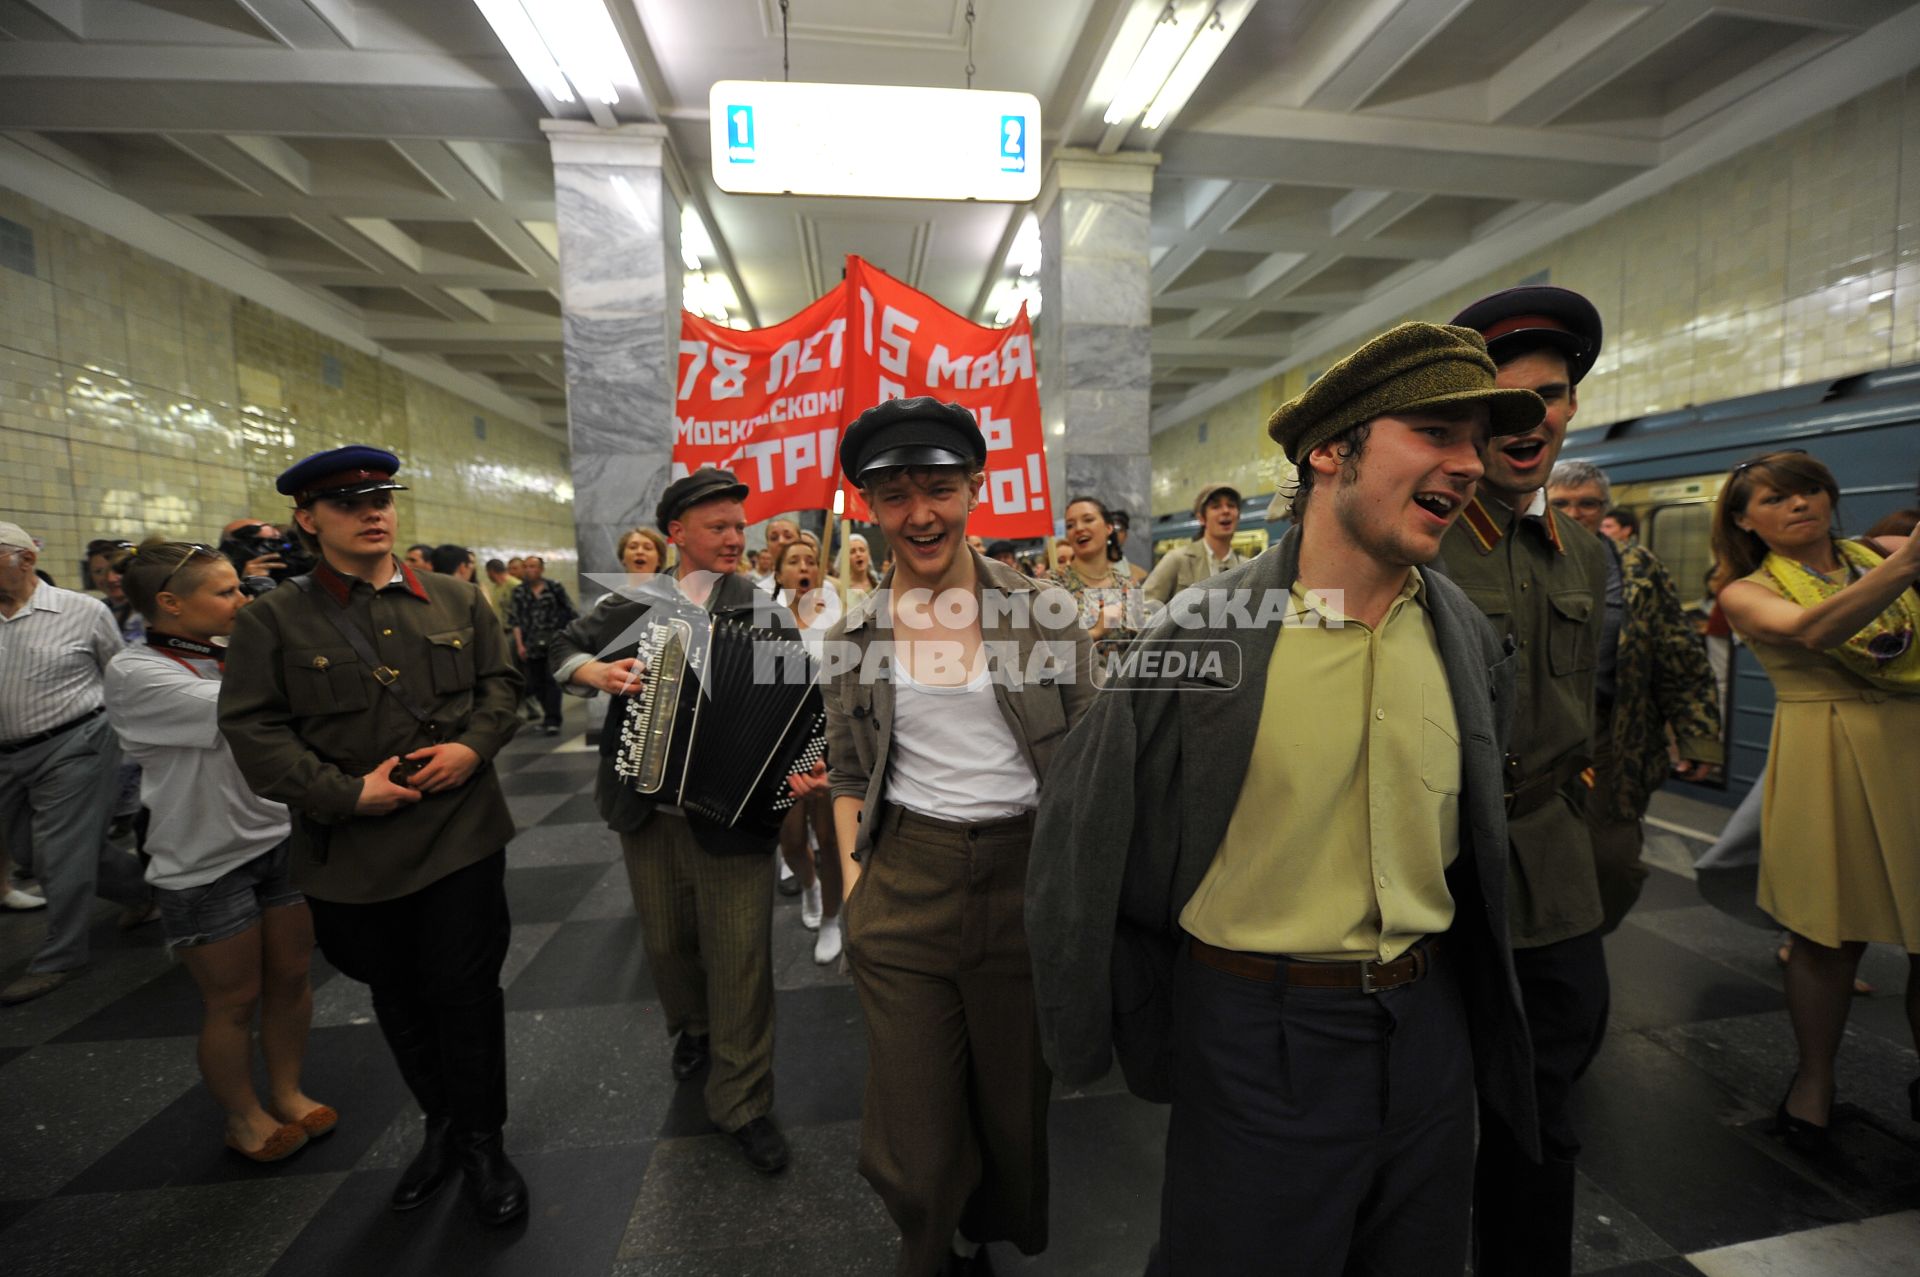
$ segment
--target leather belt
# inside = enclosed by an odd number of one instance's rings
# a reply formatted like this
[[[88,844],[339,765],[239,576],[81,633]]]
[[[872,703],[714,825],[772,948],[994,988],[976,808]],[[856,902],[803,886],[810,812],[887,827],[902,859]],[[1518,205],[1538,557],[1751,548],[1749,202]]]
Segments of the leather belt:
[[[97,717],[105,712],[104,705],[55,727],[16,741],[0,743],[0,755],[10,755],[51,740]]]
[[[1190,955],[1196,961],[1235,976],[1266,983],[1281,982],[1290,986],[1352,989],[1371,994],[1412,985],[1428,974],[1437,955],[1438,939],[1431,938],[1392,961],[1328,962],[1306,962],[1221,948],[1189,936]]]

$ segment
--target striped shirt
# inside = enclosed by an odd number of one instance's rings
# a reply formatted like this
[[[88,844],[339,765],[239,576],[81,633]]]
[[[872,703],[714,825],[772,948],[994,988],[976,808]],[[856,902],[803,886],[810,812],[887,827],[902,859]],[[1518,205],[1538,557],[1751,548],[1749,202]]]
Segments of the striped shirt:
[[[9,618],[0,612],[0,744],[14,742],[62,725],[103,707],[103,675],[109,661],[127,645],[106,604],[99,599],[39,582],[26,603]]]

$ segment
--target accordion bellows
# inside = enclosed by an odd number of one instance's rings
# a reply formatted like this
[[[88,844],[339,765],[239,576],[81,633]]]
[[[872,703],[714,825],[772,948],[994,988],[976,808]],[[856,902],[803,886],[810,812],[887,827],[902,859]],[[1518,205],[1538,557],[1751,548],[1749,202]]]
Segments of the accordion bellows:
[[[614,762],[615,774],[639,792],[730,828],[773,836],[794,801],[787,777],[808,771],[826,756],[825,719],[816,666],[798,637],[732,620],[714,619],[703,612],[649,618],[637,646],[646,670],[628,703]]]

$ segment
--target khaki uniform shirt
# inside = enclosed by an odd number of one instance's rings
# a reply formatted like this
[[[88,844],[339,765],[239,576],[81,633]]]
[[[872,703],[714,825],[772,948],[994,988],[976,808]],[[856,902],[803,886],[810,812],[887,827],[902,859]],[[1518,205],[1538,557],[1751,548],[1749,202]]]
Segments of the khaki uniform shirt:
[[[292,870],[295,887],[321,900],[365,904],[405,896],[500,849],[515,831],[491,761],[517,729],[520,678],[507,663],[504,636],[478,586],[438,574],[415,574],[402,563],[381,591],[321,563],[309,591],[285,584],[240,611],[232,638],[219,702],[221,730],[253,791],[292,809]],[[435,743],[434,736],[471,747],[483,761],[467,783],[379,817],[354,814],[364,775],[384,760]],[[365,636],[383,665],[398,672],[395,685],[436,724],[431,736],[379,682],[322,609],[334,609]]]
[[[1294,584],[1288,617],[1272,651],[1254,748],[1225,837],[1180,919],[1183,929],[1205,942],[1228,949],[1327,960],[1392,960],[1427,935],[1447,931],[1455,908],[1444,874],[1459,852],[1460,738],[1450,688],[1417,572],[1409,572],[1406,586],[1376,629],[1344,617]]]
[[[1541,494],[1527,513],[1517,514],[1498,502],[1476,496],[1441,543],[1445,571],[1511,644],[1515,659],[1516,694],[1506,771],[1509,800],[1509,914],[1515,948],[1535,947],[1582,935],[1600,925],[1603,913],[1584,804],[1582,772],[1593,759],[1595,676],[1608,572],[1606,550],[1581,526],[1547,506]]]
[[[1143,588],[1148,598],[1157,603],[1164,605],[1183,590],[1246,561],[1240,553],[1231,549],[1224,560],[1214,558],[1203,536],[1169,551],[1151,571]]]

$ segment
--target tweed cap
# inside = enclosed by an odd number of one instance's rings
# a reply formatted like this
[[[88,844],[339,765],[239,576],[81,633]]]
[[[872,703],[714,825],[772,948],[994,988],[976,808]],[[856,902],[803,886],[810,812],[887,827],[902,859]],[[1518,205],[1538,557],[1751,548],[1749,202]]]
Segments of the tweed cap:
[[[1479,332],[1466,327],[1411,322],[1394,327],[1327,370],[1302,395],[1276,409],[1267,423],[1268,432],[1295,465],[1312,449],[1355,426],[1386,415],[1478,403],[1488,406],[1493,436],[1525,432],[1540,423],[1545,413],[1545,402],[1530,390],[1495,388],[1496,367]]]
[[[660,531],[666,532],[671,522],[682,517],[687,510],[698,504],[717,499],[744,501],[751,493],[750,487],[739,479],[729,470],[703,466],[668,485],[656,507],[656,522]]]
[[[1211,483],[1202,486],[1195,498],[1192,509],[1196,517],[1202,516],[1208,504],[1217,496],[1223,494],[1230,495],[1238,505],[1243,499],[1238,489],[1226,483]]]

